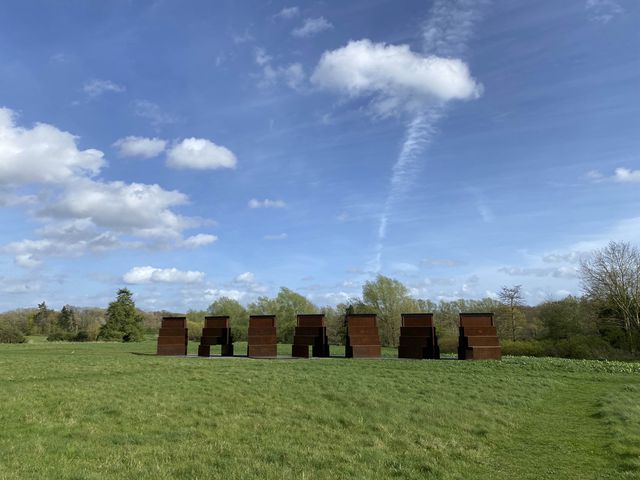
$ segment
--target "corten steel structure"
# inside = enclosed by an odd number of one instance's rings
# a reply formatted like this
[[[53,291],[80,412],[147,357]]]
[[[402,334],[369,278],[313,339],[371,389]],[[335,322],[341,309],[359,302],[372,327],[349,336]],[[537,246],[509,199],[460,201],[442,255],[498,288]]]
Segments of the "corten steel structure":
[[[458,358],[462,360],[501,359],[501,350],[493,317],[493,313],[461,313],[460,316]]]
[[[206,357],[210,356],[210,347],[213,345],[221,345],[221,356],[233,356],[234,350],[228,316],[205,316],[205,321],[200,343],[198,350],[198,355]]]
[[[377,324],[377,318],[376,314],[346,314],[347,334],[345,350],[345,357],[349,358],[364,357],[381,357],[381,346]]]
[[[429,313],[403,313],[401,316],[400,340],[398,350],[398,358],[426,359],[440,359],[440,351],[436,333],[436,329],[433,324],[433,314]]]
[[[294,338],[292,348],[292,356],[295,357],[309,358],[309,346],[312,346],[312,357],[329,357],[329,347],[324,316],[323,314],[299,314],[297,317],[297,325],[294,332]]]
[[[247,356],[252,357],[277,357],[277,344],[276,321],[275,315],[251,315],[249,320],[248,337]]]
[[[186,317],[163,317],[161,326],[159,333],[157,347],[157,355],[187,355],[188,339],[188,330],[186,327]]]

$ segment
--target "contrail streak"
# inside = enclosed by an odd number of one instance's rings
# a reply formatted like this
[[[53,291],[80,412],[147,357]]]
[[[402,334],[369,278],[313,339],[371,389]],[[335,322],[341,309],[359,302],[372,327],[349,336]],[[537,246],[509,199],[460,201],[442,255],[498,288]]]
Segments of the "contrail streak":
[[[429,145],[434,137],[438,120],[444,115],[445,109],[444,102],[427,105],[422,111],[416,114],[408,124],[405,138],[396,161],[392,168],[389,191],[380,216],[374,258],[372,264],[373,269],[377,274],[382,266],[382,256],[389,222],[394,206],[406,193],[419,169],[421,155]],[[423,28],[423,49],[425,54],[451,57],[462,55],[466,49],[466,43],[479,16],[477,7],[487,0],[437,0],[432,6],[429,17]]]

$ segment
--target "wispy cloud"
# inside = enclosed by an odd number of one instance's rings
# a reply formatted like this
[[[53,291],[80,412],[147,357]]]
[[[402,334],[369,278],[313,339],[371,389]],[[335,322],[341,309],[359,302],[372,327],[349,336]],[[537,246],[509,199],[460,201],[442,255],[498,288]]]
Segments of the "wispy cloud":
[[[204,281],[205,273],[197,271],[182,271],[175,268],[158,268],[150,266],[142,266],[138,267],[134,267],[123,275],[123,282],[130,284],[165,283],[194,283]]]
[[[273,234],[265,235],[263,238],[268,241],[275,241],[286,240],[289,236],[285,233],[280,233],[282,234]]]
[[[240,33],[235,33],[232,35],[232,39],[235,44],[238,45],[245,43],[252,42],[254,39],[254,37],[248,29],[245,29],[244,32]]]
[[[266,50],[262,48],[257,48],[255,54],[255,62],[263,69],[259,78],[259,86],[263,88],[271,87],[279,83],[283,83],[295,90],[300,89],[305,82],[306,76],[302,64],[296,62],[288,65],[273,65],[271,56],[267,54]]]
[[[640,183],[640,170],[634,170],[627,168],[621,167],[615,169],[612,175],[607,176],[596,170],[589,171],[586,175],[589,179],[595,182],[611,181],[619,183]]]
[[[322,17],[316,18],[307,18],[300,27],[296,28],[291,32],[293,36],[300,38],[309,37],[313,36],[326,30],[333,28],[333,26],[326,18]]]
[[[149,120],[152,125],[158,127],[165,125],[175,123],[179,120],[173,115],[163,111],[160,106],[152,102],[145,100],[136,100],[133,104],[134,110],[134,114],[139,117]]]
[[[291,7],[285,7],[281,9],[278,13],[274,15],[274,18],[284,19],[286,20],[291,19],[296,17],[300,14],[300,10],[298,6],[293,6]]]
[[[286,207],[286,203],[281,200],[273,200],[269,199],[259,200],[252,198],[248,203],[249,208],[255,209],[262,208],[282,208]]]
[[[525,277],[529,276],[542,277],[567,278],[575,278],[578,276],[578,272],[577,268],[569,266],[560,266],[562,267],[538,268],[508,267],[503,267],[498,270],[499,272],[504,273],[510,276]]]
[[[587,11],[589,19],[593,21],[605,24],[608,23],[617,16],[623,13],[625,11],[617,0],[587,0],[585,7]]]
[[[98,97],[107,92],[120,93],[127,91],[125,87],[109,80],[92,79],[83,85],[83,90],[89,97],[94,98]]]

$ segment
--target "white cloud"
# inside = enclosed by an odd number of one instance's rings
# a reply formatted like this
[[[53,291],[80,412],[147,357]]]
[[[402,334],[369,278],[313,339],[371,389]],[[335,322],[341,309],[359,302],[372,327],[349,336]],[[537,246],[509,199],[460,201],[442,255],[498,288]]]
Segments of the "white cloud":
[[[587,171],[586,177],[597,183],[605,181],[611,181],[619,183],[640,183],[640,170],[634,170],[622,167],[620,167],[615,169],[613,175],[607,176],[596,170]]]
[[[165,150],[167,142],[164,140],[157,138],[151,138],[132,136],[127,136],[116,141],[113,145],[117,149],[120,156],[127,157],[134,157],[151,158],[157,156]]]
[[[97,97],[107,92],[122,93],[127,89],[123,86],[119,85],[109,80],[94,79],[85,83],[83,87],[83,91],[90,97]]]
[[[251,272],[244,272],[236,277],[235,280],[238,283],[248,283],[250,284],[255,282],[255,275]]]
[[[605,24],[609,22],[614,18],[625,11],[617,0],[586,0],[585,9],[587,10],[590,20]]]
[[[39,214],[45,217],[75,219],[89,219],[97,226],[125,233],[148,237],[177,237],[182,230],[197,225],[196,221],[179,215],[172,211],[171,207],[185,204],[189,201],[186,195],[177,191],[168,191],[157,185],[134,183],[128,184],[120,181],[110,182],[98,182],[88,179],[80,179],[55,202],[41,210]]]
[[[622,183],[633,183],[640,182],[640,170],[632,170],[625,168],[616,168],[613,178],[614,181]]]
[[[262,208],[282,208],[286,207],[286,203],[281,200],[273,200],[269,199],[259,200],[252,198],[248,203],[249,208],[255,209]]]
[[[87,251],[96,252],[103,252],[123,247],[136,248],[141,245],[135,242],[125,243],[121,241],[112,232],[98,232],[94,230],[87,230],[84,236],[76,236],[70,235],[66,238],[63,233],[35,240],[27,239],[10,243],[1,247],[0,252],[4,253],[15,254],[15,261],[18,265],[29,268],[41,263],[42,256],[79,256]]]
[[[160,106],[152,102],[145,100],[136,100],[133,104],[134,110],[134,114],[139,117],[149,120],[152,125],[156,127],[160,127],[164,125],[176,123],[179,120],[173,115],[163,111]]]
[[[321,88],[338,91],[351,97],[372,96],[372,106],[379,115],[387,115],[396,113],[400,110],[418,111],[430,103],[461,99],[477,98],[482,93],[482,87],[471,77],[467,65],[459,59],[433,56],[423,56],[411,51],[408,45],[389,45],[382,43],[373,43],[367,39],[350,42],[344,47],[331,51],[324,52],[311,78],[312,83]]]
[[[42,262],[38,260],[31,254],[20,254],[15,257],[15,263],[20,266],[26,268],[34,268],[40,265]]]
[[[143,266],[139,267],[134,267],[123,275],[123,281],[129,284],[164,283],[195,283],[203,281],[205,276],[204,272],[194,271],[182,271],[175,268],[167,268],[165,269],[148,266]]]
[[[285,7],[281,9],[278,13],[274,15],[274,18],[289,19],[290,19],[294,18],[300,14],[300,10],[298,6],[294,6],[290,7]]]
[[[198,235],[191,236],[182,241],[182,246],[189,248],[195,248],[203,246],[208,245],[217,241],[218,237],[214,235],[208,234],[196,234]]]
[[[333,28],[333,26],[328,20],[323,17],[319,17],[317,18],[308,18],[304,20],[303,25],[295,29],[291,32],[293,36],[301,38],[306,37],[310,37],[329,29]]]
[[[202,233],[183,239],[183,233],[186,229],[205,224],[206,220],[182,216],[172,209],[188,203],[188,196],[178,191],[168,191],[157,185],[116,181],[107,182],[93,179],[105,164],[102,152],[93,149],[79,150],[74,136],[51,125],[37,124],[32,128],[16,127],[13,111],[0,107],[0,205],[28,208],[27,212],[43,224],[35,233],[38,238],[16,241],[0,246],[0,253],[13,254],[17,265],[30,268],[47,256],[75,256],[90,252],[102,252],[116,249],[167,248],[193,248],[213,243],[218,237]],[[31,195],[16,194],[16,189],[24,186],[40,190]],[[137,239],[123,236],[142,237]]]
[[[578,271],[576,267],[563,266],[555,268],[539,268],[533,267],[529,268],[515,267],[504,267],[497,270],[510,276],[519,276],[524,277],[528,276],[543,277],[566,278],[576,278],[578,275]]]
[[[237,161],[236,156],[226,147],[217,145],[209,140],[197,138],[187,138],[175,145],[169,150],[167,158],[167,165],[172,168],[185,169],[196,169],[200,170],[226,168],[235,168]]]
[[[280,233],[282,234],[277,234],[265,235],[263,238],[268,241],[275,241],[286,240],[289,236],[285,233]]]
[[[243,300],[250,293],[236,289],[227,289],[209,288],[204,291],[204,298],[209,302],[211,302],[218,298],[225,297],[238,301]]]
[[[30,129],[16,126],[14,120],[14,112],[6,108],[0,108],[0,185],[21,185],[31,183],[60,183],[69,181],[80,176],[95,176],[105,164],[102,151],[93,149],[79,150],[76,144],[77,137],[67,132],[62,131],[51,125],[39,123]]]

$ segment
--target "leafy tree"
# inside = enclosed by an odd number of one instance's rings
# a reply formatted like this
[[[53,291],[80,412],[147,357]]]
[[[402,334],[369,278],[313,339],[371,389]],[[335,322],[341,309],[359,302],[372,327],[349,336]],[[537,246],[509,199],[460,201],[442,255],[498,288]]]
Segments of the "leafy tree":
[[[518,308],[524,305],[521,285],[516,285],[512,287],[503,286],[498,295],[499,299],[507,309],[509,318],[511,338],[512,341],[516,341],[517,319],[523,317],[523,313]]]
[[[221,297],[216,300],[208,307],[207,312],[210,315],[225,315],[230,317],[233,338],[237,341],[246,340],[247,337],[248,321],[249,316],[246,308],[241,305],[238,301],[227,297]]]
[[[555,340],[566,339],[579,335],[595,335],[598,333],[595,322],[595,313],[588,301],[571,296],[569,296],[561,300],[553,301],[547,301],[537,307],[537,314],[544,328],[544,337]]]
[[[54,318],[54,311],[49,309],[44,301],[42,303],[38,304],[38,308],[33,318],[35,326],[40,333],[49,333],[52,329],[52,325]]]
[[[278,338],[280,342],[289,343],[293,342],[293,335],[296,323],[296,314],[313,313],[318,312],[318,308],[305,297],[285,287],[282,286],[277,296],[273,300],[266,297],[260,297],[253,303],[248,306],[248,310],[250,314],[273,314],[277,315],[277,322]]]
[[[75,317],[75,313],[73,307],[66,305],[62,307],[62,308],[58,318],[57,324],[63,331],[77,333],[78,327]]]
[[[640,250],[629,243],[612,241],[604,248],[594,251],[591,256],[581,261],[580,271],[583,288],[587,296],[599,305],[601,311],[618,320],[620,326],[627,335],[628,347],[632,353],[635,348],[634,334],[640,329]]]
[[[110,303],[107,309],[106,316],[106,322],[100,329],[98,339],[107,340],[114,340],[127,342],[132,341],[142,341],[144,334],[142,324],[143,318],[137,311],[131,293],[127,288],[118,289],[116,301]]]
[[[1,321],[0,324],[0,343],[22,343],[26,342],[26,338],[22,333],[16,326],[11,324],[7,322]]]
[[[378,315],[380,323],[381,342],[385,345],[397,346],[399,340],[399,336],[401,320],[401,313],[407,313],[419,311],[421,305],[414,299],[410,297],[408,289],[399,281],[382,275],[378,275],[375,280],[366,282],[363,287],[363,303]]]

